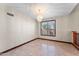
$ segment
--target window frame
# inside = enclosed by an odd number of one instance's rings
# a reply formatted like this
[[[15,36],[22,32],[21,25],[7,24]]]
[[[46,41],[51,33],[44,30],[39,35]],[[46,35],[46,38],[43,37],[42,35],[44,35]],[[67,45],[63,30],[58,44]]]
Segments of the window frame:
[[[40,22],[40,32],[41,36],[49,36],[56,37],[56,24],[56,20],[48,20]],[[55,30],[54,35],[49,35],[47,31],[47,35],[45,34],[43,34],[42,29],[42,23],[47,22],[52,22],[50,21],[54,21],[55,23],[54,29],[55,27],[54,32]]]

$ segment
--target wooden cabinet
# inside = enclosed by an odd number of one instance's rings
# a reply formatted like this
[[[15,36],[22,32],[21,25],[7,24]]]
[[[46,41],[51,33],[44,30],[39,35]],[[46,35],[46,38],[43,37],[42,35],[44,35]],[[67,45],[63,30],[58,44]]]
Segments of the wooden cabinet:
[[[78,50],[79,48],[79,42],[78,44],[79,40],[78,35],[79,35],[76,31],[72,31],[72,32],[73,44]]]
[[[77,32],[73,31],[72,30],[73,42],[75,44],[77,44]]]

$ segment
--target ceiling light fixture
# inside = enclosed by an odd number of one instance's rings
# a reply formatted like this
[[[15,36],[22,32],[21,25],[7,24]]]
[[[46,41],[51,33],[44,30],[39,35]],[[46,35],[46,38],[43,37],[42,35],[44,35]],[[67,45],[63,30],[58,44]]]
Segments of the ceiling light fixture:
[[[42,17],[41,11],[42,10],[38,9],[37,21],[40,22],[43,20],[43,15]]]
[[[40,22],[43,20],[43,16],[42,15],[38,15],[37,17],[37,21]]]

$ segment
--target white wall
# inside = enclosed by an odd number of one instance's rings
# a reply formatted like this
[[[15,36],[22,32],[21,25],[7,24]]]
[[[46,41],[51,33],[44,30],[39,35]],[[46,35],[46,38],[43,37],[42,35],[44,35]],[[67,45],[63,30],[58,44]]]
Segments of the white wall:
[[[76,31],[79,32],[79,3],[78,5],[75,9],[70,15],[58,17],[56,17],[52,18],[56,20],[56,37],[46,36],[41,36],[40,33],[40,29],[39,30],[39,37],[41,38],[45,38],[53,40],[57,40],[61,41],[72,42],[72,31]],[[40,26],[39,24],[39,29],[40,27]]]
[[[39,37],[49,39],[53,40],[57,40],[62,41],[71,42],[70,38],[70,34],[69,23],[68,25],[69,21],[69,17],[68,16],[64,16],[62,17],[54,17],[53,20],[56,20],[56,37],[48,36],[41,36],[39,33]],[[40,29],[39,32],[40,34]]]
[[[71,17],[72,29],[73,31],[77,31],[79,34],[79,3],[75,9],[74,8],[72,15],[71,13]]]
[[[7,34],[7,29],[6,31],[7,25],[6,27],[7,22],[6,24],[6,19],[5,14],[6,16],[5,11],[6,8],[4,4],[0,4],[0,52],[4,50],[5,49],[6,49],[8,43],[7,42],[7,38],[6,40]]]
[[[37,37],[36,32],[36,21],[28,16],[24,14],[21,12],[20,12],[14,8],[12,7],[8,7],[1,5],[0,6],[0,52],[4,51],[11,48],[26,42],[36,38]],[[10,12],[14,14],[13,18],[12,16],[9,16],[5,13]]]

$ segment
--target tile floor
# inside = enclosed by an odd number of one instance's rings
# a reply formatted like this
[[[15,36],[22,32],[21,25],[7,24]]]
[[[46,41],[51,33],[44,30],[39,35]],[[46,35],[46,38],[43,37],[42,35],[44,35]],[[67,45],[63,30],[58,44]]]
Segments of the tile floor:
[[[2,56],[79,56],[79,52],[73,45],[65,43],[55,42],[46,40],[42,40],[38,39],[36,40],[35,40],[18,48],[15,49],[1,55]]]

